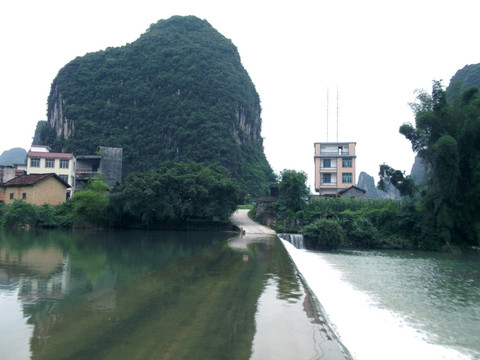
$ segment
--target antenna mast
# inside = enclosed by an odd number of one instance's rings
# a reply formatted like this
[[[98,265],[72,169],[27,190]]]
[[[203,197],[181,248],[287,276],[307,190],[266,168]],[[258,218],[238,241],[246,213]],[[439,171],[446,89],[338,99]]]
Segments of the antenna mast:
[[[329,138],[328,134],[329,126],[328,122],[329,114],[329,89],[327,86],[327,106],[326,121],[327,119],[326,124],[327,124],[326,131],[327,129],[326,134],[327,134],[326,139],[328,143],[328,136]]]
[[[337,142],[339,141],[338,138],[338,134],[339,118],[339,100],[338,85],[337,86]]]

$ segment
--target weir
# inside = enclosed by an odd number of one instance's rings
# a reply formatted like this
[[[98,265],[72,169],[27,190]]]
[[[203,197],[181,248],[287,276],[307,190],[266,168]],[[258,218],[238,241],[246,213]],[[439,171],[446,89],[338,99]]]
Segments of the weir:
[[[302,234],[301,234],[281,233],[277,235],[282,239],[287,241],[292,244],[295,248],[300,249],[305,249],[305,245],[304,238]]]

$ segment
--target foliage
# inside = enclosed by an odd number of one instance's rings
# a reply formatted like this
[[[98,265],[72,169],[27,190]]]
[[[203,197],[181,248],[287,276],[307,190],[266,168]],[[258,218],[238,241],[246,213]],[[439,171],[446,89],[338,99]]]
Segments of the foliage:
[[[31,226],[35,226],[37,222],[37,215],[35,210],[35,206],[20,200],[15,200],[12,204],[6,207],[5,212],[1,219],[3,227],[8,228],[20,227],[28,225]]]
[[[107,191],[111,189],[102,181],[98,179],[94,179],[89,181],[86,189],[81,191],[77,191],[71,200],[73,209],[74,225],[79,226],[91,226],[89,225],[99,226],[105,223],[105,210],[109,202]]]
[[[285,169],[280,173],[279,192],[279,202],[284,205],[293,212],[301,211],[304,208],[309,195],[309,191],[306,185],[307,177],[306,173],[302,171],[289,170]]]
[[[71,200],[69,200],[64,203],[55,207],[54,210],[54,214],[57,225],[59,227],[69,228],[73,226],[74,218],[74,202]]]
[[[306,185],[307,175],[302,171],[289,170],[285,169],[280,174],[280,180],[278,184],[279,194],[278,200],[274,203],[270,204],[268,207],[276,213],[275,228],[280,232],[287,232],[294,231],[295,227],[300,223],[304,215],[301,211],[305,208],[309,193],[308,187]]]
[[[441,82],[435,81],[430,95],[425,92],[419,92],[415,103],[411,104],[415,117],[415,126],[406,123],[400,127],[400,132],[412,143],[412,148],[426,163],[429,170],[429,182],[420,201],[423,216],[421,220],[422,237],[420,247],[436,249],[443,246],[449,249],[455,246],[478,246],[480,242],[479,230],[480,218],[480,96],[478,88],[470,88],[448,102]],[[395,172],[391,172],[386,178],[392,179]]]
[[[314,222],[304,227],[303,232],[304,237],[309,243],[310,247],[317,249],[335,249],[339,247],[343,244],[345,236],[342,228],[337,221],[330,220],[324,219],[319,219]]]
[[[262,197],[267,194],[269,184],[275,178],[264,154],[261,134],[260,99],[233,43],[215,30],[207,21],[191,16],[176,16],[154,24],[137,40],[122,47],[112,48],[78,57],[61,69],[52,84],[48,100],[48,118],[52,118],[60,106],[73,131],[68,138],[65,134],[58,136],[54,128],[41,128],[41,140],[53,149],[85,154],[94,153],[98,145],[123,148],[123,169],[126,175],[132,172],[142,172],[179,162],[188,162],[216,164],[227,168],[244,193]]]
[[[150,226],[160,222],[173,221],[185,221],[189,219],[211,220],[216,217],[224,221],[236,208],[241,198],[241,190],[230,177],[227,169],[214,165],[204,166],[200,164],[188,163],[179,163],[169,169],[165,167],[131,175],[127,178],[120,191],[112,197],[109,211],[112,215],[112,225],[117,226]]]
[[[392,184],[396,188],[399,190],[401,196],[414,196],[416,188],[413,180],[410,176],[406,176],[404,171],[396,170],[385,164],[381,164],[379,174],[380,179],[378,183],[378,188],[386,193],[388,190],[388,184]]]
[[[407,248],[411,249],[425,247],[425,243],[421,236],[421,210],[413,200],[406,198],[402,200],[382,199],[373,200],[367,199],[339,198],[312,198],[309,202],[305,203],[304,208],[296,213],[294,213],[284,206],[280,206],[278,201],[272,205],[264,212],[260,213],[258,209],[251,211],[253,218],[264,223],[267,223],[279,232],[300,232],[307,237],[313,225],[319,220],[329,220],[337,223],[341,228],[344,235],[343,246],[358,248]],[[310,246],[317,246],[314,242],[310,242]]]
[[[230,178],[228,170],[214,164],[206,166],[192,163],[179,163],[170,168],[153,169],[147,172],[131,174],[115,193],[100,179],[91,180],[85,190],[77,191],[71,199],[60,205],[53,207],[49,205],[37,206],[21,201],[16,201],[11,205],[4,205],[0,208],[1,224],[5,227],[33,226],[46,227],[153,227],[161,225],[167,227],[175,222],[175,228],[186,228],[189,221],[226,221],[242,199],[242,192],[237,184]],[[210,224],[210,228],[225,228],[221,224],[214,226]],[[199,224],[188,228],[200,228]]]

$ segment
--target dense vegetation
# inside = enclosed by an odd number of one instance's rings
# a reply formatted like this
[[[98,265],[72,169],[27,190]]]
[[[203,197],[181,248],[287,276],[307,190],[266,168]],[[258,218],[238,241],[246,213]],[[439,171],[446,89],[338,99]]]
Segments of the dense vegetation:
[[[11,205],[0,204],[0,223],[4,228],[31,227],[71,227],[168,228],[200,229],[209,228],[228,228],[228,218],[242,199],[240,187],[230,178],[227,170],[216,165],[205,166],[192,163],[179,163],[170,168],[161,168],[139,173],[132,173],[119,188],[111,189],[102,181],[98,179],[89,182],[88,187],[84,190],[76,192],[72,199],[59,206],[36,206],[17,200]]]
[[[399,131],[412,143],[412,149],[425,161],[428,172],[428,183],[422,190],[413,187],[411,178],[401,176],[398,171],[391,171],[397,178],[398,187],[404,189],[404,194],[414,198],[421,208],[421,236],[434,247],[441,245],[448,247],[457,246],[478,246],[480,229],[480,93],[477,87],[469,88],[450,102],[447,101],[446,93],[440,82],[434,82],[432,93],[420,92],[412,108],[415,113],[416,124],[403,124]],[[392,177],[386,174],[387,179]]]
[[[78,57],[61,69],[52,84],[48,102],[48,114],[49,124],[40,131],[41,142],[51,146],[53,150],[72,152],[76,154],[93,154],[99,146],[123,147],[125,174],[159,168],[178,162],[191,162],[206,164],[217,164],[228,169],[232,178],[238,183],[243,193],[255,196],[265,195],[274,176],[263,152],[263,141],[261,137],[260,99],[233,43],[218,32],[206,21],[192,16],[182,17],[176,16],[152,25],[139,39],[122,47],[112,48]]]
[[[419,234],[419,227],[420,211],[414,202],[409,199],[400,200],[382,199],[373,200],[361,199],[327,198],[314,198],[307,201],[305,195],[308,191],[306,184],[306,173],[290,170],[284,170],[281,174],[279,185],[280,195],[277,201],[271,204],[264,210],[252,209],[251,214],[257,220],[270,225],[278,232],[302,232],[309,248],[326,249],[338,248],[342,246],[358,248],[395,248],[400,249],[429,248],[429,244],[424,243]]]

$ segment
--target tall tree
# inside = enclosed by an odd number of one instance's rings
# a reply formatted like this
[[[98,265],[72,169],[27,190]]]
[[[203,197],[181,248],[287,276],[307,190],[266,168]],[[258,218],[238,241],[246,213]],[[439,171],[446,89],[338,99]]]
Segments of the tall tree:
[[[427,163],[429,180],[421,201],[423,212],[423,237],[425,246],[452,245],[479,245],[480,221],[480,97],[478,88],[470,88],[465,91],[451,103],[447,102],[446,94],[440,81],[434,81],[431,95],[423,91],[418,93],[416,102],[411,104],[415,117],[415,126],[409,123],[401,125],[400,132],[412,143],[412,148]],[[381,168],[381,178],[388,180],[399,189],[405,185],[404,178],[395,170],[383,164]]]
[[[309,196],[309,191],[306,185],[307,176],[305,172],[285,169],[281,172],[280,176],[279,189],[280,192],[279,201],[283,203],[292,211],[297,211],[302,210],[305,206],[305,199]]]

